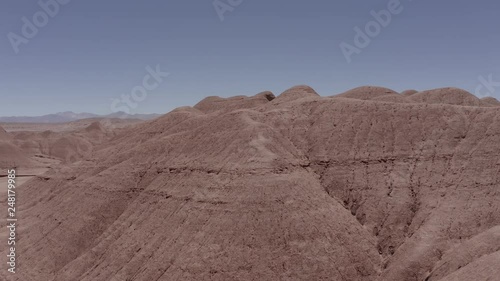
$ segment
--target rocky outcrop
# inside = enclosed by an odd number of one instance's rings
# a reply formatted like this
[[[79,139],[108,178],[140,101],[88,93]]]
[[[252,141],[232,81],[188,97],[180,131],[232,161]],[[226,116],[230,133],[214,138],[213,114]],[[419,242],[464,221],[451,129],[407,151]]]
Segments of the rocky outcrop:
[[[297,280],[363,280],[376,281],[425,280],[494,280],[499,273],[497,228],[500,224],[500,145],[500,108],[473,106],[475,100],[464,92],[455,90],[418,94],[413,103],[405,103],[369,100],[378,97],[399,94],[378,88],[338,98],[319,97],[310,87],[301,86],[287,91],[271,101],[263,95],[257,98],[206,99],[193,108],[181,108],[155,120],[126,129],[109,142],[98,147],[93,156],[70,167],[53,171],[44,179],[33,180],[25,184],[19,198],[23,215],[23,239],[18,254],[23,257],[23,266],[18,275],[21,280]],[[472,255],[462,255],[466,248]]]
[[[371,100],[378,97],[390,95],[399,95],[398,93],[390,89],[382,87],[368,86],[364,86],[356,88],[335,96],[334,97],[348,98],[352,99],[367,100]]]

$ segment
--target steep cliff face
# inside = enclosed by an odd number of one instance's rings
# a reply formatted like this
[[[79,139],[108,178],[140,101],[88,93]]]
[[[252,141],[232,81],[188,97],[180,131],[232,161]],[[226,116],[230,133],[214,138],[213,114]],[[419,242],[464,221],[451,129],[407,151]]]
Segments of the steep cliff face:
[[[24,185],[19,196],[23,213],[20,280],[399,280],[467,280],[450,278],[473,275],[479,266],[494,265],[491,277],[499,273],[499,246],[477,244],[497,240],[500,217],[500,107],[462,106],[443,102],[428,104],[425,99],[404,103],[373,100],[358,90],[348,97],[320,97],[310,87],[298,86],[275,98],[267,95],[226,99],[207,98],[194,108],[180,108],[156,120],[132,127],[103,146],[89,159],[51,172]],[[378,96],[399,94],[384,88],[371,88]],[[462,257],[452,254],[468,248],[475,255]]]

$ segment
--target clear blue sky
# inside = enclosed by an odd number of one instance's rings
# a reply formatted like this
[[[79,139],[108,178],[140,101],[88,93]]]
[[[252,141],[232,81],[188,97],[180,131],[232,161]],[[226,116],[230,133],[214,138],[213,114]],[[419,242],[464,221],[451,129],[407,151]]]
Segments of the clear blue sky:
[[[252,95],[264,90],[270,90],[277,94],[294,85],[309,84],[322,95],[331,95],[362,85],[380,85],[399,91],[412,88],[419,90],[449,86],[455,86],[473,92],[479,83],[478,77],[492,75],[495,81],[500,81],[500,32],[500,2],[496,0],[446,0],[441,1],[419,0],[401,0],[402,13],[392,15],[390,25],[381,28],[380,33],[348,63],[339,46],[343,41],[354,45],[355,27],[363,28],[373,17],[369,12],[386,9],[390,0],[302,0],[245,0],[220,20],[211,0],[100,0],[73,0],[59,7],[59,12],[26,43],[18,45],[19,53],[15,53],[8,36],[10,32],[22,36],[23,16],[32,21],[35,13],[42,10],[35,0],[2,1],[0,8],[0,116],[17,115],[37,115],[69,110],[77,112],[110,113],[112,100],[130,92],[135,86],[142,85],[143,77],[147,74],[146,67],[160,65],[161,70],[171,74],[158,86],[148,92],[147,98],[139,103],[132,113],[164,113],[183,105],[192,105],[207,95],[229,96],[242,94]],[[500,98],[500,86],[492,95]]]

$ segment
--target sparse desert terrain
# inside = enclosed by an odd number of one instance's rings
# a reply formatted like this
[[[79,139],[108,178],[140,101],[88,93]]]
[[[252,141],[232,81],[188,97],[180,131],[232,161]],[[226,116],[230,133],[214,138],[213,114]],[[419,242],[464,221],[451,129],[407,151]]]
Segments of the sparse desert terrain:
[[[360,87],[335,96],[320,96],[309,86],[296,86],[275,97],[271,92],[228,98],[208,97],[193,107],[182,107],[156,119],[129,124],[103,120],[93,120],[36,129],[36,125],[2,124],[0,131],[0,167],[15,167],[30,178],[18,188],[19,212],[18,248],[19,268],[14,280],[26,281],[173,280],[276,280],[465,281],[500,280],[500,103],[493,98],[479,99],[464,90],[447,88],[419,92],[410,90],[400,93],[382,87]],[[0,239],[4,242],[7,232],[2,221]],[[13,278],[2,270],[0,280]]]

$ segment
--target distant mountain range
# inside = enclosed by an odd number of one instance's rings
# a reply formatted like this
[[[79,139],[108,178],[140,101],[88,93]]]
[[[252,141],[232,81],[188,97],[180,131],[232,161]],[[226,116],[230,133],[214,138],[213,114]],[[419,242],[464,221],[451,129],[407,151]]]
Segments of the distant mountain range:
[[[148,120],[156,118],[160,116],[160,114],[128,114],[124,112],[117,112],[107,115],[100,115],[89,113],[75,113],[70,111],[57,113],[40,116],[20,116],[0,117],[0,122],[9,123],[64,123],[79,120],[91,118],[108,118],[129,119],[133,119]]]

